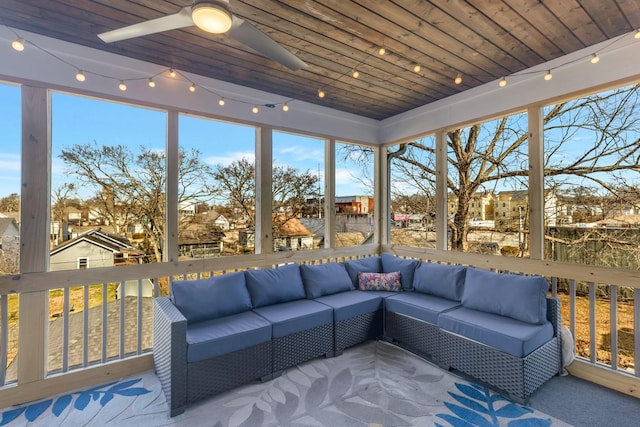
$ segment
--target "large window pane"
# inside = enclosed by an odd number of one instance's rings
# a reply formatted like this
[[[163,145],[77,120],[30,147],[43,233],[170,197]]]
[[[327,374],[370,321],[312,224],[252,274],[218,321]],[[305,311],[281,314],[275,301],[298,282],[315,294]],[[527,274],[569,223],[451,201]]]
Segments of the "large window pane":
[[[391,244],[418,247],[435,247],[435,231],[433,227],[433,222],[435,218],[435,178],[436,174],[435,155],[435,139],[433,135],[387,148],[387,155],[389,160],[391,217]]]
[[[253,234],[255,223],[255,128],[207,119],[180,115],[179,128],[180,165],[179,170],[179,254],[182,259],[253,253],[255,249]]]
[[[323,246],[324,226],[324,140],[294,134],[279,132],[273,132],[273,182],[272,186],[273,228],[274,251],[301,250],[317,248]]]
[[[59,93],[51,93],[52,115],[51,238],[50,271],[84,269],[162,261],[165,237],[166,147],[166,113],[138,107]],[[142,349],[150,348],[150,317],[154,284],[150,279],[134,280],[121,283],[100,283],[98,278],[96,284],[64,289],[52,289],[49,293],[49,373],[67,369],[100,360],[105,353],[107,359],[120,354],[120,316],[125,316],[126,338],[124,352],[129,353],[136,350],[137,334],[143,334]],[[142,316],[145,330],[137,330],[137,316]],[[91,328],[84,329],[83,313],[89,317]],[[89,349],[82,346],[85,333],[91,345]],[[107,325],[101,321],[103,312],[107,312]],[[158,285],[166,292],[166,283]],[[68,317],[68,328],[63,322]],[[61,357],[67,352],[67,361]]]
[[[529,257],[529,223],[528,165],[527,114],[515,114],[452,131],[447,133],[448,157],[448,240],[450,250],[524,257]]]
[[[339,247],[360,245],[368,242],[373,235],[374,193],[374,169],[373,150],[368,147],[352,144],[336,142],[335,175],[335,219],[336,227],[335,246]]]
[[[554,210],[544,211],[547,228],[546,258],[566,262],[636,269],[640,267],[640,253],[637,249],[640,243],[640,237],[636,231],[640,225],[640,101],[640,86],[632,85],[559,104],[545,107],[545,188],[554,188],[559,200]]]
[[[4,84],[0,84],[0,222],[1,226],[0,243],[0,275],[19,274],[20,233],[19,226],[20,222],[21,162],[21,92],[19,87]],[[6,357],[6,368],[5,383],[13,382],[17,379],[16,364],[16,358],[18,347],[18,335],[19,299],[17,294],[2,295],[3,302],[7,304],[7,315],[0,313],[0,331],[6,332],[7,340],[6,346],[0,345],[0,351],[4,352]]]

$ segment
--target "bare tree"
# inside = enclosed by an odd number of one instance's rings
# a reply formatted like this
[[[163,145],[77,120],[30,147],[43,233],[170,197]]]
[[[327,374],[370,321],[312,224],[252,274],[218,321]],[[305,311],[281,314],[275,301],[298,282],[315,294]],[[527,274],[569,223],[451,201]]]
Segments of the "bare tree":
[[[68,175],[77,177],[78,183],[94,190],[100,214],[116,227],[116,232],[122,234],[131,225],[140,224],[149,238],[151,250],[158,262],[162,261],[162,243],[165,239],[166,167],[166,157],[164,152],[141,146],[138,153],[134,153],[127,147],[122,145],[110,146],[99,146],[95,143],[88,145],[74,145],[62,150],[60,157],[68,167]],[[196,150],[187,151],[179,150],[178,203],[190,203],[205,202],[211,199],[212,195],[206,184],[212,171],[200,158],[200,152]]]
[[[73,183],[64,183],[56,187],[52,192],[52,220],[58,222],[58,242],[62,242],[64,238],[63,234],[64,232],[64,225],[68,223],[68,217],[65,216],[67,207],[70,205],[70,195],[74,194],[76,189]]]
[[[640,85],[637,84],[550,106],[544,109],[543,123],[545,132],[544,163],[547,186],[558,188],[567,188],[573,185],[595,185],[612,194],[631,179],[629,173],[640,173],[640,141],[637,136],[640,132]],[[526,115],[517,114],[447,132],[448,164],[447,187],[458,203],[449,226],[451,249],[464,250],[468,248],[467,237],[469,232],[470,204],[475,192],[495,189],[498,184],[516,189],[525,187],[528,174],[528,157]],[[433,194],[432,190],[435,186],[435,145],[429,137],[406,143],[406,150],[399,154],[393,153],[393,172],[396,182],[404,184],[404,190],[413,189],[415,193]],[[590,135],[579,155],[566,152],[571,141],[583,138],[586,134]],[[366,152],[367,148],[352,146],[352,150]]]
[[[18,193],[13,193],[8,196],[0,198],[0,212],[20,212],[20,197]]]
[[[300,216],[304,209],[308,199],[319,197],[317,186],[319,177],[310,171],[301,171],[289,166],[275,165],[272,172],[272,204],[274,216],[274,236],[281,226],[292,218]],[[255,226],[255,219],[253,215],[253,210],[255,206],[255,166],[248,160],[244,158],[226,166],[218,165],[214,168],[213,176],[215,180],[215,190],[218,195],[226,198],[233,209],[237,212],[242,212],[249,226]]]

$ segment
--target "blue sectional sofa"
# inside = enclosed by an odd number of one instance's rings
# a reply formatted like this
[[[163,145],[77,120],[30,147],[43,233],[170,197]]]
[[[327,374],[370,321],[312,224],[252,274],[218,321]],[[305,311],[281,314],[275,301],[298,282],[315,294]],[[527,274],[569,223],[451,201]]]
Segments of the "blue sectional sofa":
[[[384,339],[431,359],[443,367],[460,370],[505,392],[514,400],[523,402],[543,383],[562,370],[561,355],[559,300],[547,297],[548,284],[544,278],[495,273],[468,267],[433,264],[384,254],[345,262],[314,265],[290,264],[271,269],[250,270],[197,280],[172,282],[170,297],[155,298],[154,323],[154,366],[170,406],[171,417],[180,414],[191,403],[251,381],[271,379],[288,368],[321,356],[330,357],[341,354],[346,348],[371,339]]]

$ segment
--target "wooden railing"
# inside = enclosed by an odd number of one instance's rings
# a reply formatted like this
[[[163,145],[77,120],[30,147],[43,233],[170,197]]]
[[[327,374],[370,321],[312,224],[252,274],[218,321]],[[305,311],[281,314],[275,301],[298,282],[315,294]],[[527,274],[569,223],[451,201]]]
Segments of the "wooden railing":
[[[564,323],[586,348],[586,355],[581,356],[569,367],[572,374],[634,396],[640,391],[640,326],[640,272],[536,260],[395,246],[380,246],[372,244],[354,247],[213,258],[173,262],[81,270],[34,273],[0,277],[0,408],[38,399],[74,389],[96,385],[114,378],[152,369],[150,299],[124,296],[115,301],[114,286],[132,281],[137,284],[138,295],[144,295],[143,281],[150,279],[154,285],[154,295],[167,293],[170,280],[189,279],[251,268],[266,268],[287,263],[316,263],[345,260],[377,254],[380,250],[427,261],[465,265],[515,273],[544,275],[552,283],[551,292],[562,299]],[[43,310],[55,307],[41,326],[48,329],[49,345],[42,345],[45,356],[45,366],[28,365],[29,369],[45,372],[41,380],[23,381],[14,367],[15,363],[33,363],[32,358],[22,354],[12,341],[20,321],[10,312],[15,309],[11,300],[26,294],[45,294]],[[623,364],[619,363],[622,345],[618,337],[621,331],[620,306],[615,297],[621,287],[633,288],[632,319],[633,352],[630,357],[626,346],[624,356],[632,362]],[[609,313],[610,360],[598,357],[599,327],[596,314],[602,312],[603,308]],[[598,298],[597,292],[603,285],[612,296],[609,300]],[[579,302],[587,307],[588,322],[581,322],[585,316],[578,312]],[[586,283],[587,295],[579,296],[577,290],[580,283]],[[562,290],[562,283],[567,285],[567,291]]]

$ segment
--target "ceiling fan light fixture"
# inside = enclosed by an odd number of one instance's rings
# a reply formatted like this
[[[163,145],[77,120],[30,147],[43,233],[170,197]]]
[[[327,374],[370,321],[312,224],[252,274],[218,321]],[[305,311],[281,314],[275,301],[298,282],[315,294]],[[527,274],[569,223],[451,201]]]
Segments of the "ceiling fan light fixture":
[[[219,34],[226,33],[231,28],[232,22],[232,16],[229,10],[228,3],[225,1],[213,1],[209,2],[204,2],[195,4],[192,9],[192,18],[195,25],[202,30],[210,33]]]

